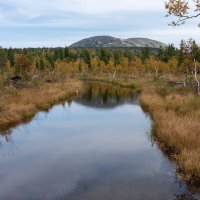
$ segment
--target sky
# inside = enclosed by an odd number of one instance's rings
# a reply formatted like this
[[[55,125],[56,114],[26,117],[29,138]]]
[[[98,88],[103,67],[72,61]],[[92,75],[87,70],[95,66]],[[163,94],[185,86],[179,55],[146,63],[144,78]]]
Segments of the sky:
[[[0,46],[5,47],[48,47],[67,46],[81,39],[93,36],[102,35],[109,35],[120,38],[126,38],[141,37],[153,39],[166,43],[167,44],[174,43],[177,47],[181,39],[187,39],[192,38],[200,42],[200,28],[196,25],[198,24],[197,19],[192,20],[183,26],[175,27],[167,26],[171,19],[165,17],[166,13],[163,0],[106,0],[0,0]]]

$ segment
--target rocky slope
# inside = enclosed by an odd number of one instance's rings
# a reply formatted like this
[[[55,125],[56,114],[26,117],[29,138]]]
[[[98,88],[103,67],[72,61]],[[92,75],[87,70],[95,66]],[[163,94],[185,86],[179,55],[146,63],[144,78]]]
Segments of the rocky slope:
[[[115,48],[120,47],[126,48],[124,47],[140,47],[138,48],[145,47],[154,48],[158,48],[161,46],[165,46],[165,44],[161,42],[158,41],[145,38],[135,38],[123,39],[117,38],[110,36],[94,36],[96,37],[92,37],[84,39],[73,44],[69,47],[78,48],[87,48],[106,47],[111,47]]]

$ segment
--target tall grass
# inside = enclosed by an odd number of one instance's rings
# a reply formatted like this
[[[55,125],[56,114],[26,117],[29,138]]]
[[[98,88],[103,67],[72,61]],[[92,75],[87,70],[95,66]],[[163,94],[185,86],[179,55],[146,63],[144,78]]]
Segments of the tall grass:
[[[1,95],[0,100],[0,127],[3,127],[19,123],[25,120],[34,116],[37,111],[42,110],[47,110],[55,103],[72,96],[72,95],[76,94],[76,91],[80,91],[83,89],[83,85],[80,81],[72,79],[67,79],[51,84],[46,83],[41,86],[32,88],[15,89],[11,89],[8,94]]]
[[[169,152],[174,159],[177,164],[179,173],[180,171],[184,177],[189,180],[193,178],[200,180],[200,144],[199,146],[200,138],[200,97],[196,96],[191,92],[182,92],[182,89],[178,88],[172,88],[166,85],[162,85],[163,92],[162,90],[152,82],[151,84],[152,90],[148,90],[148,86],[143,85],[144,90],[140,97],[140,101],[142,106],[144,110],[150,113],[153,119],[154,123],[154,138],[158,143],[162,149]]]
[[[190,89],[178,87],[172,87],[165,83],[167,82],[158,81],[154,82],[152,78],[137,78],[133,79],[94,77],[87,77],[86,80],[99,81],[109,83],[123,87],[128,87],[136,90],[141,91],[140,100],[143,109],[151,115],[153,120],[153,138],[161,148],[171,156],[177,164],[178,170],[186,179],[190,180],[193,178],[200,180],[200,101],[200,97],[194,95]],[[10,125],[19,123],[28,118],[31,118],[38,110],[48,110],[53,104],[73,95],[77,90],[80,91],[84,88],[80,81],[72,79],[68,79],[50,84],[45,83],[34,88],[25,88],[20,90],[10,89],[2,95],[0,95],[0,127],[4,127]]]

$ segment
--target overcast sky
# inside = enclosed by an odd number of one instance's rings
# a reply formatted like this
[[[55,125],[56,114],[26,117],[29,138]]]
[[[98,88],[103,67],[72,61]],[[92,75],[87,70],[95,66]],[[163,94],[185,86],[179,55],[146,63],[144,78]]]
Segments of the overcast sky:
[[[122,38],[143,37],[154,39],[167,43],[173,43],[177,46],[181,39],[187,39],[191,37],[200,42],[200,28],[197,27],[198,21],[189,21],[186,25],[176,28],[171,27],[167,25],[170,20],[171,19],[165,18],[164,1],[162,0],[121,0],[123,1],[115,0],[0,0],[0,46],[7,47],[23,47],[62,46],[69,45],[83,38],[98,35],[109,35]]]

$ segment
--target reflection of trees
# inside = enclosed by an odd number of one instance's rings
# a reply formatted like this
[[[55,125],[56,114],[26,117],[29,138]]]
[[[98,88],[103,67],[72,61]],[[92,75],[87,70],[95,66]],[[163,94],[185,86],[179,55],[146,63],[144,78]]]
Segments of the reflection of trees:
[[[72,99],[68,99],[70,100],[67,100],[68,107],[70,107],[72,103]],[[65,105],[65,104],[64,103],[64,105]]]
[[[175,200],[198,200],[199,198],[187,191],[188,192],[179,195],[175,195]]]
[[[183,192],[179,194],[175,194],[174,197],[175,200],[199,200],[200,198],[200,188],[199,184],[195,183],[196,184],[189,182],[191,183],[187,183],[186,181],[186,184],[184,192]],[[184,187],[182,183],[180,182],[183,182],[179,180],[178,183],[180,184],[180,188],[181,186]]]
[[[90,102],[92,100],[93,94],[93,89],[91,85],[85,94],[85,97],[88,102]]]
[[[1,130],[0,133],[0,144],[3,150],[3,144],[5,140],[9,148],[8,149],[6,153],[2,151],[2,153],[4,157],[11,156],[15,156],[17,148],[17,147],[12,137],[12,133],[13,131],[12,129],[9,129],[5,130]]]
[[[116,95],[115,93],[116,100],[119,104],[120,101],[120,95],[118,95],[117,89],[116,91]]]
[[[12,131],[12,129],[6,129],[8,130],[4,129],[6,130],[0,130],[0,135],[3,136],[11,135]]]
[[[83,95],[83,96],[76,100],[78,102],[82,104],[87,105],[91,107],[108,108],[113,108],[122,104],[127,103],[137,104],[137,95],[133,90],[125,88],[122,88],[118,86],[114,86],[110,84],[94,83],[95,82],[91,83],[86,83],[86,91]]]
[[[103,94],[103,105],[106,105],[108,100],[108,91],[107,88]]]

